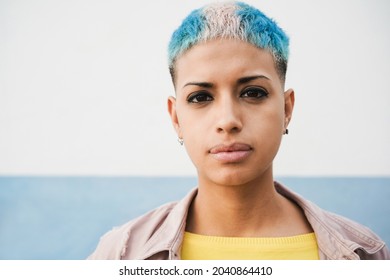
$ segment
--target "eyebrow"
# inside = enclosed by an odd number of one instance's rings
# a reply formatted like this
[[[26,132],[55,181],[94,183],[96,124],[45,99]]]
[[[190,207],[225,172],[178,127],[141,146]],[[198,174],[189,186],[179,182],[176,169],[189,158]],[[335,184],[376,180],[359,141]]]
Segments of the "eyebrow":
[[[244,84],[252,81],[258,79],[264,79],[269,80],[271,79],[263,75],[257,75],[255,76],[244,77],[239,79],[238,80],[237,84]]]
[[[252,81],[258,79],[263,79],[270,80],[269,78],[263,75],[258,75],[254,76],[251,76],[239,78],[237,81],[237,84],[244,84]],[[215,85],[213,83],[207,82],[188,82],[190,83],[186,83],[183,87],[184,89],[184,87],[192,85],[201,87],[206,88],[211,88]]]
[[[211,88],[215,85],[213,83],[205,82],[188,82],[190,83],[186,83],[183,87],[183,88],[187,86],[191,85],[207,88]]]

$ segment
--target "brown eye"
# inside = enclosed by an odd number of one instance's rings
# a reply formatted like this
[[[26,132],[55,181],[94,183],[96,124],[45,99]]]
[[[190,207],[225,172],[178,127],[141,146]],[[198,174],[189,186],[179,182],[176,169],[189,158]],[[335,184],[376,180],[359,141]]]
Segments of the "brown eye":
[[[189,96],[187,100],[188,103],[200,103],[212,101],[213,99],[211,95],[205,92],[199,92],[201,93],[196,93]]]
[[[247,88],[241,93],[240,97],[247,98],[260,99],[264,98],[268,96],[268,92],[265,90],[261,88]]]

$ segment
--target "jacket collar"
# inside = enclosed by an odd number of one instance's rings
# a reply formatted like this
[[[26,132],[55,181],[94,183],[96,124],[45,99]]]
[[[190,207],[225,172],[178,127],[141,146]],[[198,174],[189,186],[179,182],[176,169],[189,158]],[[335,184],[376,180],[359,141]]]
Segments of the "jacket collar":
[[[288,189],[278,182],[275,182],[275,189],[282,195],[294,202],[303,209],[305,215],[312,227],[316,235],[318,245],[321,259],[360,259],[355,250],[362,250],[370,254],[378,252],[384,245],[382,241],[374,238],[356,227],[351,226],[351,222],[345,223],[345,219],[339,217],[323,210],[314,204]],[[197,193],[197,187],[190,192],[179,202],[175,205],[161,226],[149,240],[145,245],[144,253],[140,255],[137,259],[148,259],[160,254],[165,254],[165,259],[180,259],[180,251],[186,225],[186,220],[189,208]],[[347,236],[340,233],[337,228],[348,232]]]
[[[323,210],[313,203],[307,200],[283,186],[283,185],[275,181],[275,188],[279,193],[295,202],[300,206],[313,229],[316,235],[317,241],[319,247],[321,259],[360,259],[358,254],[355,252],[358,250],[362,250],[370,254],[376,253],[383,248],[384,242],[378,239],[375,239],[372,235],[367,233],[363,227],[351,221],[329,212]]]
[[[186,221],[189,208],[197,193],[197,188],[194,188],[180,201],[175,205],[170,213],[159,229],[148,241],[145,245],[145,249],[143,254],[136,259],[147,259],[152,257],[157,254],[160,254],[165,251],[168,255],[168,259],[180,259],[180,251],[186,225]]]

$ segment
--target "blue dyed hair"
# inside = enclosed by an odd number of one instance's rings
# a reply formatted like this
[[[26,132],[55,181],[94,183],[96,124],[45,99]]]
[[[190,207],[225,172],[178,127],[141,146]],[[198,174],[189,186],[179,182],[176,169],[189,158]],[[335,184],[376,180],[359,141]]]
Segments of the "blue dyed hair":
[[[225,3],[214,3],[193,11],[185,18],[180,26],[172,35],[168,49],[168,57],[169,67],[173,82],[175,75],[175,62],[179,56],[196,44],[219,38],[223,38],[238,39],[251,44],[259,48],[267,50],[273,55],[277,71],[283,83],[284,82],[287,69],[288,56],[289,52],[289,38],[277,24],[257,9],[247,4],[240,2],[229,2]]]

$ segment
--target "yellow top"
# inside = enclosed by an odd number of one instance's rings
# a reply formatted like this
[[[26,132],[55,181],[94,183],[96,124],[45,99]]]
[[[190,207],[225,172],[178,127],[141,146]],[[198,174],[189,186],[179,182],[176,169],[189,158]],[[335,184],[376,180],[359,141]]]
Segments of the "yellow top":
[[[201,235],[185,232],[182,245],[181,256],[182,260],[226,260],[231,259],[240,260],[310,260],[319,259],[317,241],[314,233],[300,235],[288,237],[266,238],[223,237],[215,236],[209,236]]]

